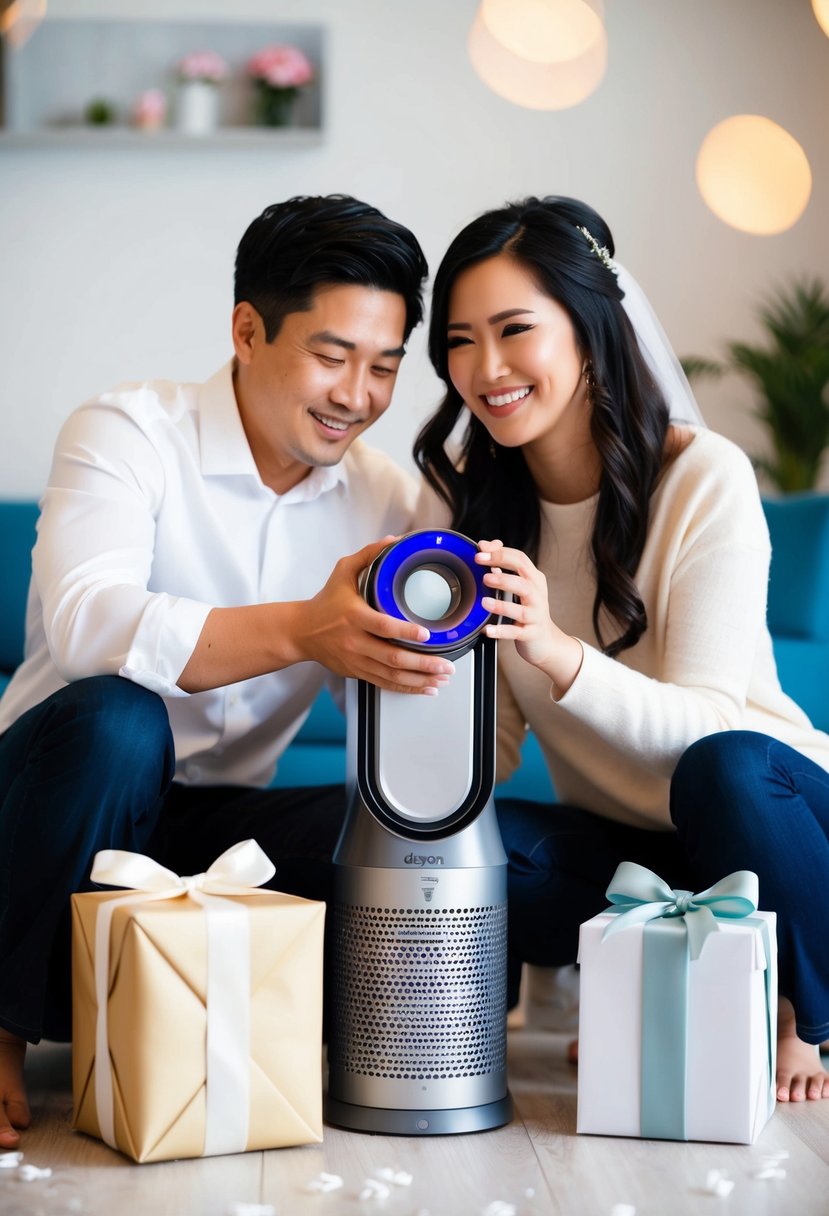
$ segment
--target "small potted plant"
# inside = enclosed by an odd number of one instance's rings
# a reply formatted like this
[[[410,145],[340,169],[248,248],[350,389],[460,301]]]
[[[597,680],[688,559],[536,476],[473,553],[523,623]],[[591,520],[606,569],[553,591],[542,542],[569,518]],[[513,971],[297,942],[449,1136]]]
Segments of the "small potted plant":
[[[108,99],[97,97],[89,101],[84,112],[84,119],[86,123],[95,126],[109,126],[115,122],[116,115],[114,106]]]
[[[178,78],[179,86],[177,106],[177,124],[179,130],[189,135],[205,135],[215,130],[218,123],[219,99],[219,87],[228,75],[228,64],[218,53],[207,50],[192,53],[184,57],[178,64]]]
[[[313,68],[305,54],[296,47],[279,44],[266,47],[248,61],[247,70],[254,83],[256,91],[255,108],[256,121],[260,125],[272,127],[284,126],[288,123],[294,102],[300,89],[313,81]]]
[[[726,345],[726,360],[718,361],[691,356],[681,360],[689,378],[706,375],[717,376],[733,370],[749,377],[758,393],[757,417],[765,424],[771,439],[771,455],[754,458],[754,462],[778,491],[785,494],[814,490],[829,443],[829,288],[819,279],[802,278],[777,291],[757,311],[769,338],[762,347],[733,341]]]

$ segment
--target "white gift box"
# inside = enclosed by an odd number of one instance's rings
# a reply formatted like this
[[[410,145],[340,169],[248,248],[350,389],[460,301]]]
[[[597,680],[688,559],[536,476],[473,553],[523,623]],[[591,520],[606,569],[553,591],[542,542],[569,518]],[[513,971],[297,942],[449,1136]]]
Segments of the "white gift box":
[[[685,1093],[662,1093],[661,1100],[684,1108],[684,1136],[665,1131],[664,1138],[752,1144],[775,1109],[777,995],[775,913],[757,911],[745,920],[718,921],[718,931],[709,933],[699,958],[688,961],[687,1034],[683,1034],[682,1021],[665,1012],[676,994],[666,993],[665,1008],[657,1007],[644,1033],[645,1053],[660,1036],[667,1035],[672,1063],[680,1063],[685,1050]],[[577,1132],[636,1137],[642,1136],[643,978],[645,924],[632,925],[601,939],[606,927],[618,914],[602,913],[581,926],[579,956],[581,966]],[[769,955],[768,959],[760,921],[768,926]],[[678,942],[687,949],[680,923],[676,924]],[[660,1136],[650,1112],[651,1138]]]

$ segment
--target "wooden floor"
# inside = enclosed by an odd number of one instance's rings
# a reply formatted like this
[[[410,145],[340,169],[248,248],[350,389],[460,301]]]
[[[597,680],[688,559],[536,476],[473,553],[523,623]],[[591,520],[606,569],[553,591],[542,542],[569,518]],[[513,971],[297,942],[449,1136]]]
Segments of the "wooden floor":
[[[326,1128],[323,1145],[210,1159],[137,1166],[100,1143],[70,1129],[70,1051],[64,1046],[45,1044],[30,1050],[27,1066],[35,1123],[22,1140],[26,1163],[53,1170],[48,1180],[23,1182],[14,1170],[0,1169],[0,1214],[6,1216],[227,1216],[237,1204],[268,1204],[278,1216],[320,1216],[358,1213],[391,1216],[527,1216],[634,1216],[702,1216],[829,1216],[829,1101],[781,1106],[754,1146],[658,1142],[577,1136],[575,1070],[565,1062],[566,1036],[526,1029],[510,1030],[510,1086],[517,1112],[510,1126],[476,1135],[420,1139],[363,1135]],[[387,1168],[412,1174],[410,1186],[393,1185],[387,1198],[360,1199],[366,1178]],[[728,1199],[704,1190],[710,1170],[724,1170],[735,1184]],[[343,1188],[326,1194],[307,1190],[307,1184],[323,1171],[343,1176]],[[787,1176],[763,1181],[754,1176],[776,1155]]]

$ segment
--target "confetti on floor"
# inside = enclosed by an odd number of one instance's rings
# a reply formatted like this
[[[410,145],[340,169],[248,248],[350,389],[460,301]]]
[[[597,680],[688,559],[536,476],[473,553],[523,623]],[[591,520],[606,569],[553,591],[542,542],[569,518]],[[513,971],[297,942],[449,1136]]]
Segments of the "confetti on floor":
[[[786,1170],[781,1163],[789,1158],[789,1152],[783,1149],[763,1154],[760,1159],[760,1166],[752,1175],[756,1180],[781,1180],[786,1178]]]
[[[389,1186],[385,1183],[375,1178],[369,1177],[364,1180],[363,1188],[357,1197],[361,1200],[382,1200],[388,1198],[391,1192]]]
[[[343,1178],[339,1175],[323,1172],[321,1172],[318,1176],[310,1180],[306,1185],[305,1189],[308,1191],[318,1191],[326,1193],[342,1188],[344,1184]]]
[[[374,1171],[374,1177],[382,1181],[391,1183],[397,1186],[411,1186],[414,1177],[408,1172],[387,1167],[384,1167]]]
[[[516,1209],[514,1205],[502,1200],[495,1200],[482,1210],[481,1216],[516,1216]]]
[[[273,1205],[245,1202],[235,1202],[230,1204],[227,1210],[227,1216],[276,1216],[276,1210]]]
[[[18,1169],[18,1179],[29,1182],[44,1180],[50,1178],[53,1170],[49,1167],[40,1168],[32,1164],[21,1164]]]
[[[23,1152],[19,1151],[12,1151],[0,1154],[0,1169],[8,1169],[17,1168],[23,1160]]]
[[[709,1193],[722,1197],[728,1196],[734,1188],[734,1181],[727,1177],[726,1172],[720,1169],[713,1169],[708,1171],[705,1184],[703,1189]]]
[[[781,1180],[786,1178],[786,1170],[776,1165],[769,1164],[752,1174],[754,1178],[760,1180]]]

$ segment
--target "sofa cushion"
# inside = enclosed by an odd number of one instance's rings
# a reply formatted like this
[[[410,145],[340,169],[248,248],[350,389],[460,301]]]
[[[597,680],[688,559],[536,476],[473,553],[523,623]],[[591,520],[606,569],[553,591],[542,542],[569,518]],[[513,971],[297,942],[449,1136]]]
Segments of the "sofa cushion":
[[[825,731],[829,731],[829,648],[825,643],[799,638],[779,636],[775,639],[774,650],[779,678],[784,691],[805,711],[814,726]]]
[[[3,568],[0,580],[0,671],[9,676],[23,659],[25,609],[31,572],[31,554],[35,539],[35,527],[39,509],[36,503],[28,501],[22,502],[7,501],[0,504],[0,519],[2,523],[2,554]]]
[[[779,499],[765,499],[763,505],[771,536],[772,554],[768,607],[769,630],[776,639],[781,636],[806,638],[822,642],[829,642],[829,494],[798,494]]]
[[[346,732],[346,719],[327,688],[323,687],[314,702],[309,713],[296,738],[300,743],[336,743],[345,744]]]
[[[529,732],[522,743],[520,766],[506,781],[496,786],[495,795],[497,799],[516,798],[548,803],[557,801],[546,761],[536,736]]]

